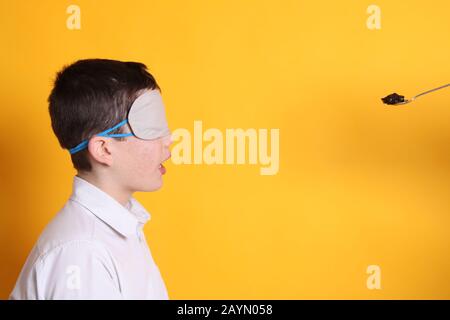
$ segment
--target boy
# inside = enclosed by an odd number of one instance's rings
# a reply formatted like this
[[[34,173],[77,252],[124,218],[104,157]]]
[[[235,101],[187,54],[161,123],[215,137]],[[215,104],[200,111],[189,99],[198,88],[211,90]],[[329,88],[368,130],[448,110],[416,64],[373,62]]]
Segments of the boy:
[[[78,171],[73,181],[73,191],[68,201],[42,233],[27,260],[9,299],[168,299],[167,290],[148,247],[142,230],[150,215],[131,195],[137,191],[155,191],[162,187],[162,176],[166,170],[162,163],[170,158],[171,135],[167,124],[159,86],[144,64],[102,59],[89,59],[75,62],[58,73],[48,100],[52,127],[61,146],[69,150],[74,168]]]

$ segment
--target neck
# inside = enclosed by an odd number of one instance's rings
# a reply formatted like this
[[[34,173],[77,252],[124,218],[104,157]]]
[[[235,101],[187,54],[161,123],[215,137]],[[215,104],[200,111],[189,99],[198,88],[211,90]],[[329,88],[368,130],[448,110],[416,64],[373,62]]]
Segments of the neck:
[[[120,188],[116,182],[111,179],[108,179],[95,174],[96,173],[89,173],[77,172],[77,176],[83,179],[92,184],[101,190],[109,195],[113,198],[123,206],[126,207],[126,206],[132,195],[130,191]]]

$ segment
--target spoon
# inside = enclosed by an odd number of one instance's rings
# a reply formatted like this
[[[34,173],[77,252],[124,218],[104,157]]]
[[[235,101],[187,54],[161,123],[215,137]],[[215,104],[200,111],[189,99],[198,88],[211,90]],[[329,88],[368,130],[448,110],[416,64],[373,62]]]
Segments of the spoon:
[[[450,86],[450,84],[447,84],[442,86],[426,91],[415,96],[410,99],[404,99],[404,96],[400,95],[396,93],[391,94],[381,99],[385,104],[392,105],[401,105],[409,103],[413,101],[417,98],[421,96],[432,92],[437,90],[442,89],[448,86]]]

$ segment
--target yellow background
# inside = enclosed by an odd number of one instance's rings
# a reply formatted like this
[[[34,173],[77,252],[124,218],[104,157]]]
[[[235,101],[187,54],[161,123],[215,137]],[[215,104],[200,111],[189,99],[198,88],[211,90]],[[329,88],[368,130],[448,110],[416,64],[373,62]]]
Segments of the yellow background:
[[[0,225],[0,298],[7,298],[27,256],[43,228],[70,196],[74,172],[67,150],[61,150],[51,129],[46,100],[55,74],[64,65],[83,58],[105,58],[144,62],[161,86],[171,128],[193,128],[193,120],[203,120],[203,128],[280,128],[280,170],[276,176],[260,176],[258,165],[168,165],[163,189],[155,193],[139,193],[135,195],[153,215],[145,230],[152,252],[165,280],[171,298],[287,298],[387,299],[394,298],[450,298],[450,88],[438,91],[404,107],[386,107],[379,99],[395,91],[408,97],[450,81],[450,3],[446,0],[416,1],[286,1],[239,0],[153,1],[5,1],[0,1],[1,66]],[[381,266],[381,290],[366,289],[366,267],[372,264]],[[66,29],[67,7],[72,3],[81,7],[81,30]],[[373,3],[381,8],[381,30],[368,30],[366,8]]]

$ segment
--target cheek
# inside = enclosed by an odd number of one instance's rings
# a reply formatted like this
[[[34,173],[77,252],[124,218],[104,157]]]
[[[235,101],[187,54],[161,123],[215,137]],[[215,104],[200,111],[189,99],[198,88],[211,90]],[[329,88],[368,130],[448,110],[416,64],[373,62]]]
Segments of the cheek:
[[[154,144],[150,143],[144,143],[139,145],[135,153],[134,162],[135,160],[135,166],[137,169],[138,173],[144,173],[142,174],[148,173],[157,169],[158,169],[160,162],[160,151],[158,147]]]

